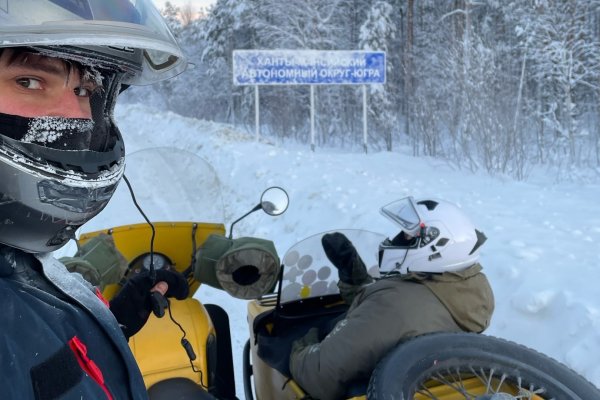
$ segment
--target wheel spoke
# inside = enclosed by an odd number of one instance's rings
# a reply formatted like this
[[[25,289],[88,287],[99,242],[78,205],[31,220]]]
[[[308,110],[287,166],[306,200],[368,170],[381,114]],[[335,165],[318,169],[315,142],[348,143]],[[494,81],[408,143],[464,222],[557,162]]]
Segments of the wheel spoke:
[[[430,390],[434,386],[443,386],[448,388],[463,396],[465,400],[472,400],[493,398],[494,399],[501,399],[528,400],[539,399],[538,396],[546,392],[544,388],[536,388],[535,384],[531,383],[526,388],[520,376],[515,377],[515,381],[510,382],[510,376],[506,373],[502,373],[494,368],[487,369],[482,367],[475,367],[471,365],[468,366],[449,368],[437,371],[423,380],[415,394],[422,396],[429,399],[440,399],[435,393],[440,392]],[[481,384],[473,386],[473,382],[466,386],[465,381],[476,379]],[[501,397],[493,395],[500,395]]]
[[[462,394],[466,397],[468,394],[465,389],[461,379],[460,378],[460,374],[458,374],[458,377],[459,383],[456,382],[457,379],[452,377],[451,373],[449,374],[449,378],[453,378],[451,381],[446,378],[440,373],[437,374],[437,378],[434,378],[434,380],[446,386],[450,387],[456,391],[457,392]]]
[[[433,394],[430,390],[426,388],[421,388],[423,389],[419,389],[416,393],[427,397],[431,399],[438,399],[438,397]]]
[[[503,373],[500,378],[497,386],[495,390],[495,393],[498,393],[501,389],[501,388],[504,383],[506,378],[506,374]]]

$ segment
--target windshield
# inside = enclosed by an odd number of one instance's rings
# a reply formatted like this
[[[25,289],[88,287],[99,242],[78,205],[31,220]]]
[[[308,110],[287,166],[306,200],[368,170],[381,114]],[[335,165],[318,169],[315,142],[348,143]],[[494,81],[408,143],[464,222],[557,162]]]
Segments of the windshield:
[[[161,147],[143,150],[127,155],[125,174],[133,189],[137,202],[151,222],[178,222],[186,221],[216,223],[224,223],[224,209],[221,192],[221,185],[216,173],[209,163],[195,154],[178,149]],[[123,179],[119,184],[117,190],[105,209],[96,217],[84,225],[81,230],[87,232],[118,226],[146,222],[134,204],[126,183]]]
[[[412,236],[416,236],[422,220],[417,210],[416,203],[412,197],[407,197],[393,202],[381,208],[381,213],[393,221],[401,226],[402,231]]]
[[[345,235],[353,244],[365,264],[370,275],[374,277],[379,277],[377,254],[379,244],[385,239],[385,235],[363,230],[357,230],[344,229],[333,231],[325,232],[311,236],[294,245],[288,250],[283,258],[283,276],[281,286],[280,304],[303,299],[338,294],[339,290],[337,286],[338,276],[337,270],[326,256],[321,243],[321,237],[327,233],[339,232]]]

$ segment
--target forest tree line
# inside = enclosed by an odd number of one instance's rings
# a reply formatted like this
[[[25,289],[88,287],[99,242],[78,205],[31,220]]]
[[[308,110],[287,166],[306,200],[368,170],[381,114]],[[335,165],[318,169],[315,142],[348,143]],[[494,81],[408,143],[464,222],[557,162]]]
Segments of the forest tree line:
[[[242,49],[380,50],[387,53],[387,84],[368,86],[369,149],[379,151],[410,145],[413,155],[437,157],[458,167],[525,179],[534,165],[548,166],[563,180],[583,174],[600,176],[600,0],[396,0],[380,1],[358,0],[218,0],[201,18],[195,17],[190,7],[177,8],[168,3],[162,11],[194,67],[177,78],[142,90],[152,104],[191,117],[229,123],[254,130],[254,87],[232,85],[232,51]],[[317,86],[315,90],[316,145],[355,148],[362,146],[362,92],[358,86]],[[310,106],[308,86],[263,86],[260,91],[261,133],[282,143],[289,141],[308,143],[310,139]],[[126,95],[132,100],[141,94],[138,89]]]

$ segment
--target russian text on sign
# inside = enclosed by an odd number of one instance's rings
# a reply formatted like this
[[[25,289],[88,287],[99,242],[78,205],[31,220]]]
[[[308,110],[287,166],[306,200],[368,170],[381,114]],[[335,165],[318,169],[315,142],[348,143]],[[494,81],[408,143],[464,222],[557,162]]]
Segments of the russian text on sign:
[[[370,51],[326,51],[304,50],[235,50],[233,54],[234,85],[279,85],[302,84],[364,84],[385,83],[385,53]]]

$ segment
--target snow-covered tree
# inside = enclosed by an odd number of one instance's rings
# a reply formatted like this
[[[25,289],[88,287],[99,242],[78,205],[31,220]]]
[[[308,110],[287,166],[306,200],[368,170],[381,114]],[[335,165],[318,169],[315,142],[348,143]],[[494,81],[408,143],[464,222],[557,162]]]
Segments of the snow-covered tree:
[[[360,30],[359,47],[366,50],[383,51],[390,54],[391,47],[390,45],[396,36],[396,25],[392,19],[393,13],[392,5],[384,1],[379,1],[374,3],[365,21]],[[375,127],[381,131],[382,135],[385,139],[386,147],[388,151],[392,151],[392,133],[396,128],[398,121],[393,98],[393,92],[390,92],[391,84],[378,84],[369,86],[370,97],[369,108],[370,113],[376,123]],[[390,63],[386,63],[386,76],[392,75],[393,70],[393,65]]]
[[[232,56],[234,50],[253,47],[254,41],[251,15],[254,5],[252,0],[218,0],[210,12],[202,39],[207,43],[202,53],[201,62],[208,67],[207,73],[212,85],[210,92],[216,104],[222,109],[217,115],[225,115],[225,120],[234,124],[240,122],[237,116],[239,109],[240,90],[242,93],[248,89],[236,89],[232,83]]]
[[[530,67],[531,77],[538,86],[540,106],[537,110],[537,117],[543,120],[544,126],[552,134],[542,139],[551,141],[551,148],[566,152],[567,160],[570,164],[577,164],[580,159],[581,144],[585,147],[587,143],[580,143],[588,131],[581,125],[589,93],[597,92],[599,88],[598,83],[600,76],[600,46],[589,22],[600,6],[600,2],[587,0],[574,0],[569,2],[555,1],[536,1],[529,7],[530,17],[519,33],[523,47],[529,48],[531,62]]]
[[[179,40],[182,27],[182,22],[180,18],[181,9],[173,4],[168,0],[161,12],[166,22],[174,36]]]
[[[414,154],[439,157],[458,166],[511,175],[524,180],[530,166],[537,163],[574,174],[585,168],[600,170],[600,0],[517,0],[508,2],[497,0],[331,0],[282,1],[278,0],[218,0],[203,18],[182,24],[180,9],[168,3],[162,11],[188,57],[196,66],[172,81],[147,88],[127,90],[125,97],[132,100],[140,93],[154,105],[187,115],[245,125],[254,126],[254,95],[252,87],[235,87],[232,83],[232,51],[238,49],[386,50],[387,58],[387,84],[369,87],[369,142],[375,148],[411,144]],[[353,146],[362,143],[362,88],[351,86],[317,86],[315,90],[318,145]],[[286,140],[307,141],[309,128],[309,88],[305,86],[262,86],[260,92],[262,133]]]

